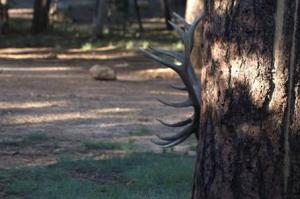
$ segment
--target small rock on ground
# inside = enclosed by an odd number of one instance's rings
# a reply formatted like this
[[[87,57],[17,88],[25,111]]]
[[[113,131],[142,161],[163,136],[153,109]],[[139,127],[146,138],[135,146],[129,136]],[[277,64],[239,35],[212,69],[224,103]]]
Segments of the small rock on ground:
[[[91,75],[93,79],[98,80],[116,80],[116,72],[111,68],[107,66],[100,65],[96,65],[89,69],[90,75]]]

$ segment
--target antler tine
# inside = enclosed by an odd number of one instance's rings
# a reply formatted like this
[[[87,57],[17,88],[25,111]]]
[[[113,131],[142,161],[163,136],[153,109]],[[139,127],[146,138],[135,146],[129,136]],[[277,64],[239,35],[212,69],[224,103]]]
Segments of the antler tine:
[[[170,85],[170,87],[175,88],[173,89],[185,91],[187,90],[186,86]]]
[[[163,55],[165,55],[176,59],[180,61],[181,62],[185,61],[184,60],[184,55],[181,53],[170,51],[157,48],[151,47],[148,48],[154,51]]]
[[[192,101],[191,101],[189,97],[186,101],[177,103],[173,103],[167,102],[158,98],[156,98],[158,101],[165,105],[177,108],[184,108],[189,107],[193,105]]]
[[[140,49],[148,56],[158,62],[174,70],[180,77],[184,84],[184,86],[180,86],[170,85],[174,88],[180,90],[187,90],[188,94],[188,98],[186,101],[179,103],[175,103],[167,102],[157,98],[157,100],[166,105],[171,106],[177,108],[183,108],[192,106],[194,110],[194,115],[188,119],[172,124],[166,123],[158,119],[163,125],[170,127],[184,127],[180,132],[176,134],[171,136],[163,137],[157,136],[163,141],[157,142],[153,142],[164,148],[172,147],[179,144],[183,142],[194,133],[195,133],[198,140],[197,131],[200,125],[200,113],[201,87],[199,87],[199,82],[196,75],[191,62],[190,57],[193,48],[194,40],[194,33],[197,26],[204,17],[205,13],[197,18],[192,24],[188,24],[182,17],[175,13],[172,14],[177,22],[184,23],[184,27],[182,28],[171,21],[169,23],[175,30],[178,33],[184,44],[184,53],[173,52],[171,51],[153,48],[150,48],[151,51]],[[180,61],[181,63],[179,66],[171,62],[169,58],[174,58]],[[164,56],[167,56],[169,60],[163,60]]]
[[[185,31],[183,30],[174,23],[171,21],[169,21],[169,23],[175,30],[180,36],[183,41],[185,40],[186,36]]]
[[[160,63],[172,69],[178,73],[181,73],[182,69],[178,66],[168,61],[164,60],[158,56],[156,56],[156,55],[141,48],[139,49],[142,51],[151,58]]]
[[[185,141],[190,135],[189,134],[185,136],[180,138],[180,139],[173,141],[165,142],[151,141],[154,143],[162,147],[163,148],[169,148],[177,145]]]
[[[183,23],[186,29],[187,28],[188,28],[192,25],[188,23],[185,19],[175,12],[171,13],[173,14],[174,18]]]
[[[178,133],[172,136],[166,137],[164,137],[157,135],[158,138],[164,141],[174,141],[186,136],[187,135],[191,135],[193,132],[193,128],[192,124],[190,124]]]
[[[189,36],[187,37],[190,38],[190,42],[188,43],[190,43],[189,50],[191,52],[193,48],[194,42],[194,36],[195,30],[197,26],[204,18],[206,14],[205,11],[202,14],[196,18],[191,25],[188,31]]]
[[[193,120],[190,118],[187,119],[182,121],[172,124],[167,123],[161,120],[158,120],[160,123],[166,126],[171,127],[181,127],[191,123]]]
[[[202,14],[197,17],[196,18],[191,25],[190,30],[192,33],[196,30],[195,29],[200,22],[201,21],[203,20],[206,14],[204,10],[204,12]]]

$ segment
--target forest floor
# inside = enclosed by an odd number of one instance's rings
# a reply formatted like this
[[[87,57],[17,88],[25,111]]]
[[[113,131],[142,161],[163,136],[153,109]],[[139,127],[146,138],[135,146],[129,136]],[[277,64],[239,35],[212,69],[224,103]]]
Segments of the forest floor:
[[[171,47],[161,41],[167,40],[171,42],[176,40],[163,37],[169,32],[160,31],[153,34],[162,34],[153,42],[151,34],[146,40],[141,39],[136,43],[131,38],[123,39],[120,45],[115,45],[116,40],[104,40],[94,43],[79,34],[73,35],[66,30],[60,32],[53,28],[51,33],[38,36],[34,36],[20,32],[21,27],[17,25],[14,32],[6,36],[1,36],[0,63],[0,169],[28,166],[49,165],[56,163],[62,157],[70,157],[77,159],[81,159],[85,157],[102,158],[109,156],[119,156],[129,151],[149,152],[162,153],[163,150],[151,142],[159,134],[173,133],[179,129],[175,129],[163,127],[157,120],[159,118],[170,122],[180,120],[191,115],[191,109],[172,109],[158,103],[154,98],[160,96],[167,99],[178,101],[186,98],[186,93],[173,90],[167,85],[171,84],[180,84],[180,81],[173,72],[149,60],[136,50],[139,47],[145,47],[151,44]],[[89,74],[89,69],[96,64],[109,66],[117,71],[117,81],[94,81]],[[183,153],[193,153],[194,147],[193,139],[184,144],[171,150]],[[149,29],[153,24],[149,20]]]

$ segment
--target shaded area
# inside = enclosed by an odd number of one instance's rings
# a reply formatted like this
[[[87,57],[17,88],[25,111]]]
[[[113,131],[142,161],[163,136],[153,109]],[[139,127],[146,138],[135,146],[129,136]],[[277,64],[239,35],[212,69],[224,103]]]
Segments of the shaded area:
[[[128,156],[109,159],[103,157],[98,160],[89,159],[74,161],[63,159],[56,164],[43,167],[34,167],[5,171],[0,171],[0,198],[20,197],[31,198],[79,198],[85,198],[130,199],[162,198],[166,199],[170,198],[187,198],[189,194],[190,180],[192,177],[192,168],[193,162],[191,158],[177,155],[156,155],[149,153],[144,154],[132,154]]]

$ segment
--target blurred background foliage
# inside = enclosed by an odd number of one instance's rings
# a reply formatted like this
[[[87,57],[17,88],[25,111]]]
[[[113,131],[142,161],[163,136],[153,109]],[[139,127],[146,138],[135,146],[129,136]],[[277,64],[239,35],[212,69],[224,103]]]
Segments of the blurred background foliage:
[[[81,48],[89,50],[101,46],[114,45],[128,50],[140,47],[148,47],[149,44],[157,44],[177,49],[182,47],[178,39],[167,24],[172,12],[176,12],[184,16],[186,1],[178,0],[95,0],[1,0],[1,21],[0,26],[1,30],[0,39],[1,40],[0,47],[37,47],[41,46],[46,47],[72,47]]]

